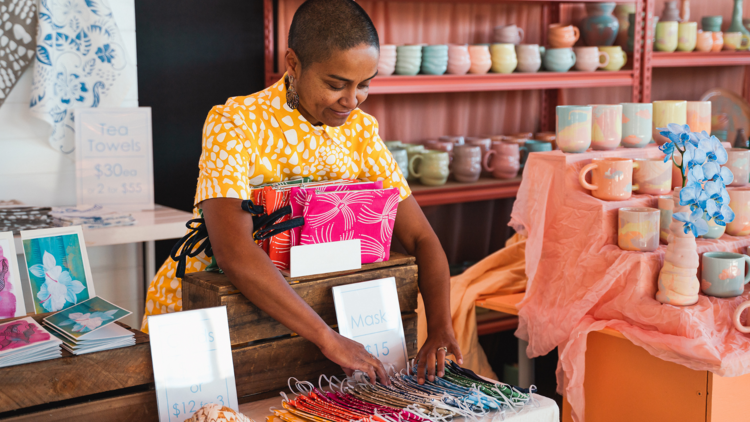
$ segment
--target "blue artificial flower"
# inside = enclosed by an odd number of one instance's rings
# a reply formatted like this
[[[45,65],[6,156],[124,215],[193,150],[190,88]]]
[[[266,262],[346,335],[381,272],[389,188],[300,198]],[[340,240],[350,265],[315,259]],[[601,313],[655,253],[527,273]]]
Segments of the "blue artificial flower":
[[[708,179],[704,174],[703,166],[697,165],[693,165],[695,166],[690,167],[688,171],[687,177],[688,183],[697,183],[699,184]]]
[[[704,211],[701,209],[696,209],[689,213],[686,212],[673,214],[673,218],[684,223],[684,233],[688,234],[691,230],[693,234],[696,238],[697,237],[708,233],[708,225],[707,221],[703,219]]]
[[[669,123],[667,128],[656,128],[659,130],[661,135],[666,137],[680,148],[685,148],[685,143],[689,141],[691,136],[690,127],[687,125],[681,125],[673,123]]]
[[[703,165],[706,161],[706,151],[698,147],[693,146],[692,144],[688,143],[682,158],[683,167],[690,169],[694,166],[699,165]]]
[[[718,213],[714,216],[713,220],[717,225],[724,226],[729,223],[733,222],[735,215],[733,211],[728,205],[724,204],[720,208]]]
[[[699,205],[700,197],[702,192],[702,188],[701,183],[697,182],[690,182],[680,190],[680,200],[679,202],[681,206],[686,206],[690,205],[692,208]]]
[[[675,146],[676,145],[672,142],[668,142],[664,144],[663,144],[658,147],[665,155],[664,160],[665,163],[671,159],[674,152]]]
[[[722,165],[726,163],[728,158],[728,154],[718,138],[714,136],[709,136],[703,131],[699,136],[699,143],[698,147],[706,153],[707,160]]]

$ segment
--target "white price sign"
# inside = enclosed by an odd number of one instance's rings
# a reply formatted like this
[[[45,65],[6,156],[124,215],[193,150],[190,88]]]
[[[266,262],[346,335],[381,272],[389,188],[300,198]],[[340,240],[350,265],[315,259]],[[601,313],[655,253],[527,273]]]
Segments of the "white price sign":
[[[226,309],[224,305],[219,307],[148,316],[149,334],[159,416],[161,422],[180,422],[190,418],[198,409],[207,404],[212,403],[228,407],[238,411],[238,404]]]
[[[77,201],[78,205],[98,204],[112,206],[119,210],[135,211],[154,208],[151,109],[147,107],[140,108],[95,108],[75,110],[76,132],[76,147]]]
[[[407,359],[407,352],[395,278],[389,278],[335,287],[332,289],[340,334],[364,345],[368,352],[377,358],[385,365],[394,365],[396,372],[406,368]]]

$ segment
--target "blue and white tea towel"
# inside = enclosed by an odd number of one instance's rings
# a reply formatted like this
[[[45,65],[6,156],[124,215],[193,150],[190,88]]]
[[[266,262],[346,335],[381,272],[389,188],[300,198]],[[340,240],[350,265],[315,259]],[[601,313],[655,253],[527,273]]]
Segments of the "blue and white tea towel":
[[[36,58],[31,91],[30,107],[32,114],[52,125],[52,131],[49,141],[53,148],[67,154],[73,153],[75,147],[74,122],[73,108],[114,107],[120,106],[135,79],[135,66],[128,58],[117,26],[107,0],[41,0],[39,4]]]

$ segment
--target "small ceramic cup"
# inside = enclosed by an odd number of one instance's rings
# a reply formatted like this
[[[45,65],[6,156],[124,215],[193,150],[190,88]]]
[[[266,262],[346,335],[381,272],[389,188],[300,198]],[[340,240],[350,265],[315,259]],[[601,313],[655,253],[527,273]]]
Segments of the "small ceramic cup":
[[[732,148],[727,150],[728,156],[727,163],[723,166],[728,168],[732,173],[734,177],[733,181],[728,186],[735,186],[739,187],[747,185],[749,183],[750,173],[750,150],[742,148]]]
[[[729,189],[728,193],[730,197],[730,202],[729,206],[735,214],[734,220],[726,225],[726,233],[733,236],[745,236],[750,235],[750,188],[742,187],[744,188]]]
[[[521,44],[515,46],[518,63],[517,70],[524,73],[532,73],[536,72],[541,68],[542,58],[545,52],[545,48],[535,44]]]
[[[686,124],[690,127],[691,131],[696,132],[706,131],[710,136],[711,132],[711,101],[688,101],[686,108]]]
[[[447,152],[450,158],[452,159],[455,144],[451,142],[436,140],[429,140],[424,143],[426,150],[431,150]]]
[[[491,44],[490,49],[492,64],[491,71],[497,73],[506,74],[510,74],[516,69],[518,62],[514,44],[504,43],[502,44]]]
[[[391,154],[396,162],[403,176],[408,180],[409,172],[409,163],[407,150],[402,147],[396,147],[389,149]]]
[[[384,143],[387,149],[391,150],[394,148],[403,148],[403,145],[401,141],[399,140],[394,140],[390,141],[384,141]]]
[[[697,22],[680,22],[678,25],[678,39],[677,50],[679,51],[688,52],[692,51],[696,48],[697,38]]]
[[[732,51],[743,49],[747,49],[748,45],[750,45],[750,37],[740,32],[724,32],[723,37],[723,50]]]
[[[672,165],[671,161],[664,162],[664,158],[634,158],[633,181],[632,190],[640,194],[661,195],[668,195],[672,190]]]
[[[548,43],[551,48],[572,48],[580,37],[580,32],[578,28],[572,25],[565,25],[557,23],[558,24],[550,24],[548,28]]]
[[[608,65],[601,67],[605,70],[612,71],[619,71],[627,62],[627,53],[624,52],[620,46],[602,46],[597,49],[608,54],[609,60]]]
[[[634,208],[620,208],[618,211],[618,245],[621,249],[629,251],[651,252],[657,250],[659,242],[660,213],[658,209],[642,207]]]
[[[546,70],[557,72],[567,72],[576,62],[576,56],[572,49],[573,48],[551,48],[546,50],[543,60],[543,64]]]
[[[704,31],[714,32],[721,31],[721,27],[723,22],[723,16],[704,16],[701,20],[701,26]]]
[[[708,31],[698,30],[696,36],[696,50],[702,52],[710,52],[713,46],[713,41],[712,32]]]
[[[653,108],[652,131],[652,136],[655,142],[659,145],[668,142],[668,138],[662,136],[656,128],[665,128],[670,123],[674,123],[682,125],[687,123],[687,101],[653,101]]]
[[[559,149],[568,153],[581,153],[587,150],[591,146],[592,110],[591,106],[556,106],[556,143]]]
[[[652,137],[652,109],[653,107],[651,103],[622,103],[623,108],[622,123],[622,146],[628,148],[643,148],[649,143]]]
[[[457,75],[462,75],[466,74],[471,66],[471,60],[467,45],[448,45],[448,60],[447,73]]]
[[[449,173],[449,157],[447,152],[437,151],[425,151],[424,153],[411,157],[409,165],[409,173],[418,179],[422,184],[430,186],[439,186],[446,183]]]
[[[423,74],[436,75],[441,75],[446,72],[448,63],[448,53],[449,47],[446,45],[428,45],[422,47],[422,52],[421,71]]]
[[[438,138],[441,141],[451,142],[457,145],[461,145],[465,143],[465,138],[462,136],[442,136]]]
[[[723,33],[720,31],[713,31],[712,33],[713,45],[711,51],[713,52],[717,52],[722,50],[724,41],[723,40]]]
[[[457,145],[454,150],[454,159],[451,165],[452,172],[456,180],[463,183],[472,183],[477,181],[480,176],[482,168],[482,151],[480,145]]]
[[[658,207],[660,211],[660,241],[665,244],[668,244],[668,238],[671,232],[669,227],[672,221],[672,216],[674,205],[673,195],[666,195],[658,197]]]
[[[592,106],[592,119],[591,144],[592,149],[597,150],[612,150],[618,147],[622,139],[622,105],[605,105],[597,104]]]
[[[471,63],[471,65],[468,72],[472,74],[486,74],[492,66],[492,62],[489,47],[485,45],[472,45],[468,47]]]
[[[551,145],[552,150],[556,150],[557,149],[556,138],[556,133],[554,132],[539,132],[534,135],[534,139],[540,141],[549,142]]]
[[[395,73],[401,75],[415,75],[419,73],[421,65],[422,55],[422,45],[403,45],[397,47],[397,58],[396,62]]]
[[[378,76],[389,76],[394,73],[397,59],[397,54],[396,45],[380,45],[380,55],[378,65]]]
[[[599,50],[597,47],[574,47],[574,51],[576,55],[575,69],[582,71],[592,72],[601,67],[602,68],[606,67],[609,63],[609,56],[607,52]]]
[[[485,157],[489,152],[491,150],[492,144],[491,138],[481,137],[471,137],[466,139],[466,143],[470,145],[479,146],[481,150],[482,154],[482,161]],[[482,176],[490,176],[490,172],[483,170],[482,172]]]
[[[629,199],[632,195],[632,177],[634,164],[632,159],[627,158],[609,157],[604,158],[593,158],[591,163],[583,167],[579,174],[579,182],[584,188],[592,191],[592,196],[602,200],[611,201],[619,201]],[[588,183],[585,178],[588,172],[592,172],[591,183]]]
[[[520,44],[524,37],[524,31],[519,27],[513,24],[508,25],[496,26],[493,31],[493,39],[495,43],[507,43],[515,45]]]
[[[407,158],[409,162],[409,169],[413,168],[412,167],[411,162],[414,157],[421,154],[427,152],[424,146],[420,144],[404,144],[404,148],[407,152]],[[418,179],[410,170],[408,176],[406,176],[408,181],[417,181]],[[413,167],[418,170],[419,168],[419,163],[416,163]]]
[[[520,159],[520,155],[521,147],[517,144],[511,144],[500,141],[492,141],[492,148],[483,160],[483,166],[486,171],[491,172],[493,177],[497,179],[511,179],[516,177],[521,168]]]
[[[678,42],[678,22],[674,21],[663,21],[657,23],[656,30],[656,37],[655,47],[658,51],[665,52],[673,52],[676,50]]]
[[[726,298],[740,296],[744,291],[744,287],[750,280],[750,272],[746,271],[746,264],[750,264],[750,258],[746,255],[729,252],[705,252],[701,258],[701,291],[708,296],[721,297]]]

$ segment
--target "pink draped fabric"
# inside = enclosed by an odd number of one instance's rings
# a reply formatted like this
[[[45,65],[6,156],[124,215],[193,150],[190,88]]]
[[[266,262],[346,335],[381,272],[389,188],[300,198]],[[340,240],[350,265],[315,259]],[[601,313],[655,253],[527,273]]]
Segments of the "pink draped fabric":
[[[567,154],[557,151],[533,154],[526,165],[524,177],[511,217],[511,224],[518,231],[527,233],[526,260],[527,287],[525,299],[520,303],[518,337],[529,341],[527,353],[530,357],[543,356],[559,346],[558,389],[570,403],[577,421],[583,421],[586,336],[588,332],[608,326],[618,330],[627,338],[660,359],[677,363],[696,370],[709,370],[722,376],[736,376],[750,372],[750,338],[732,329],[731,316],[737,305],[750,297],[750,289],[740,298],[724,299],[702,296],[696,305],[689,307],[664,306],[655,300],[656,281],[663,262],[666,246],[662,245],[654,252],[627,252],[617,247],[617,227],[618,209],[622,207],[657,207],[657,196],[637,195],[626,201],[601,201],[579,186],[578,173],[594,157],[614,156],[634,158],[664,156],[655,146],[642,149],[619,149],[615,151]],[[716,250],[742,252],[750,245],[750,237],[724,236],[716,240],[698,239],[698,253]]]

